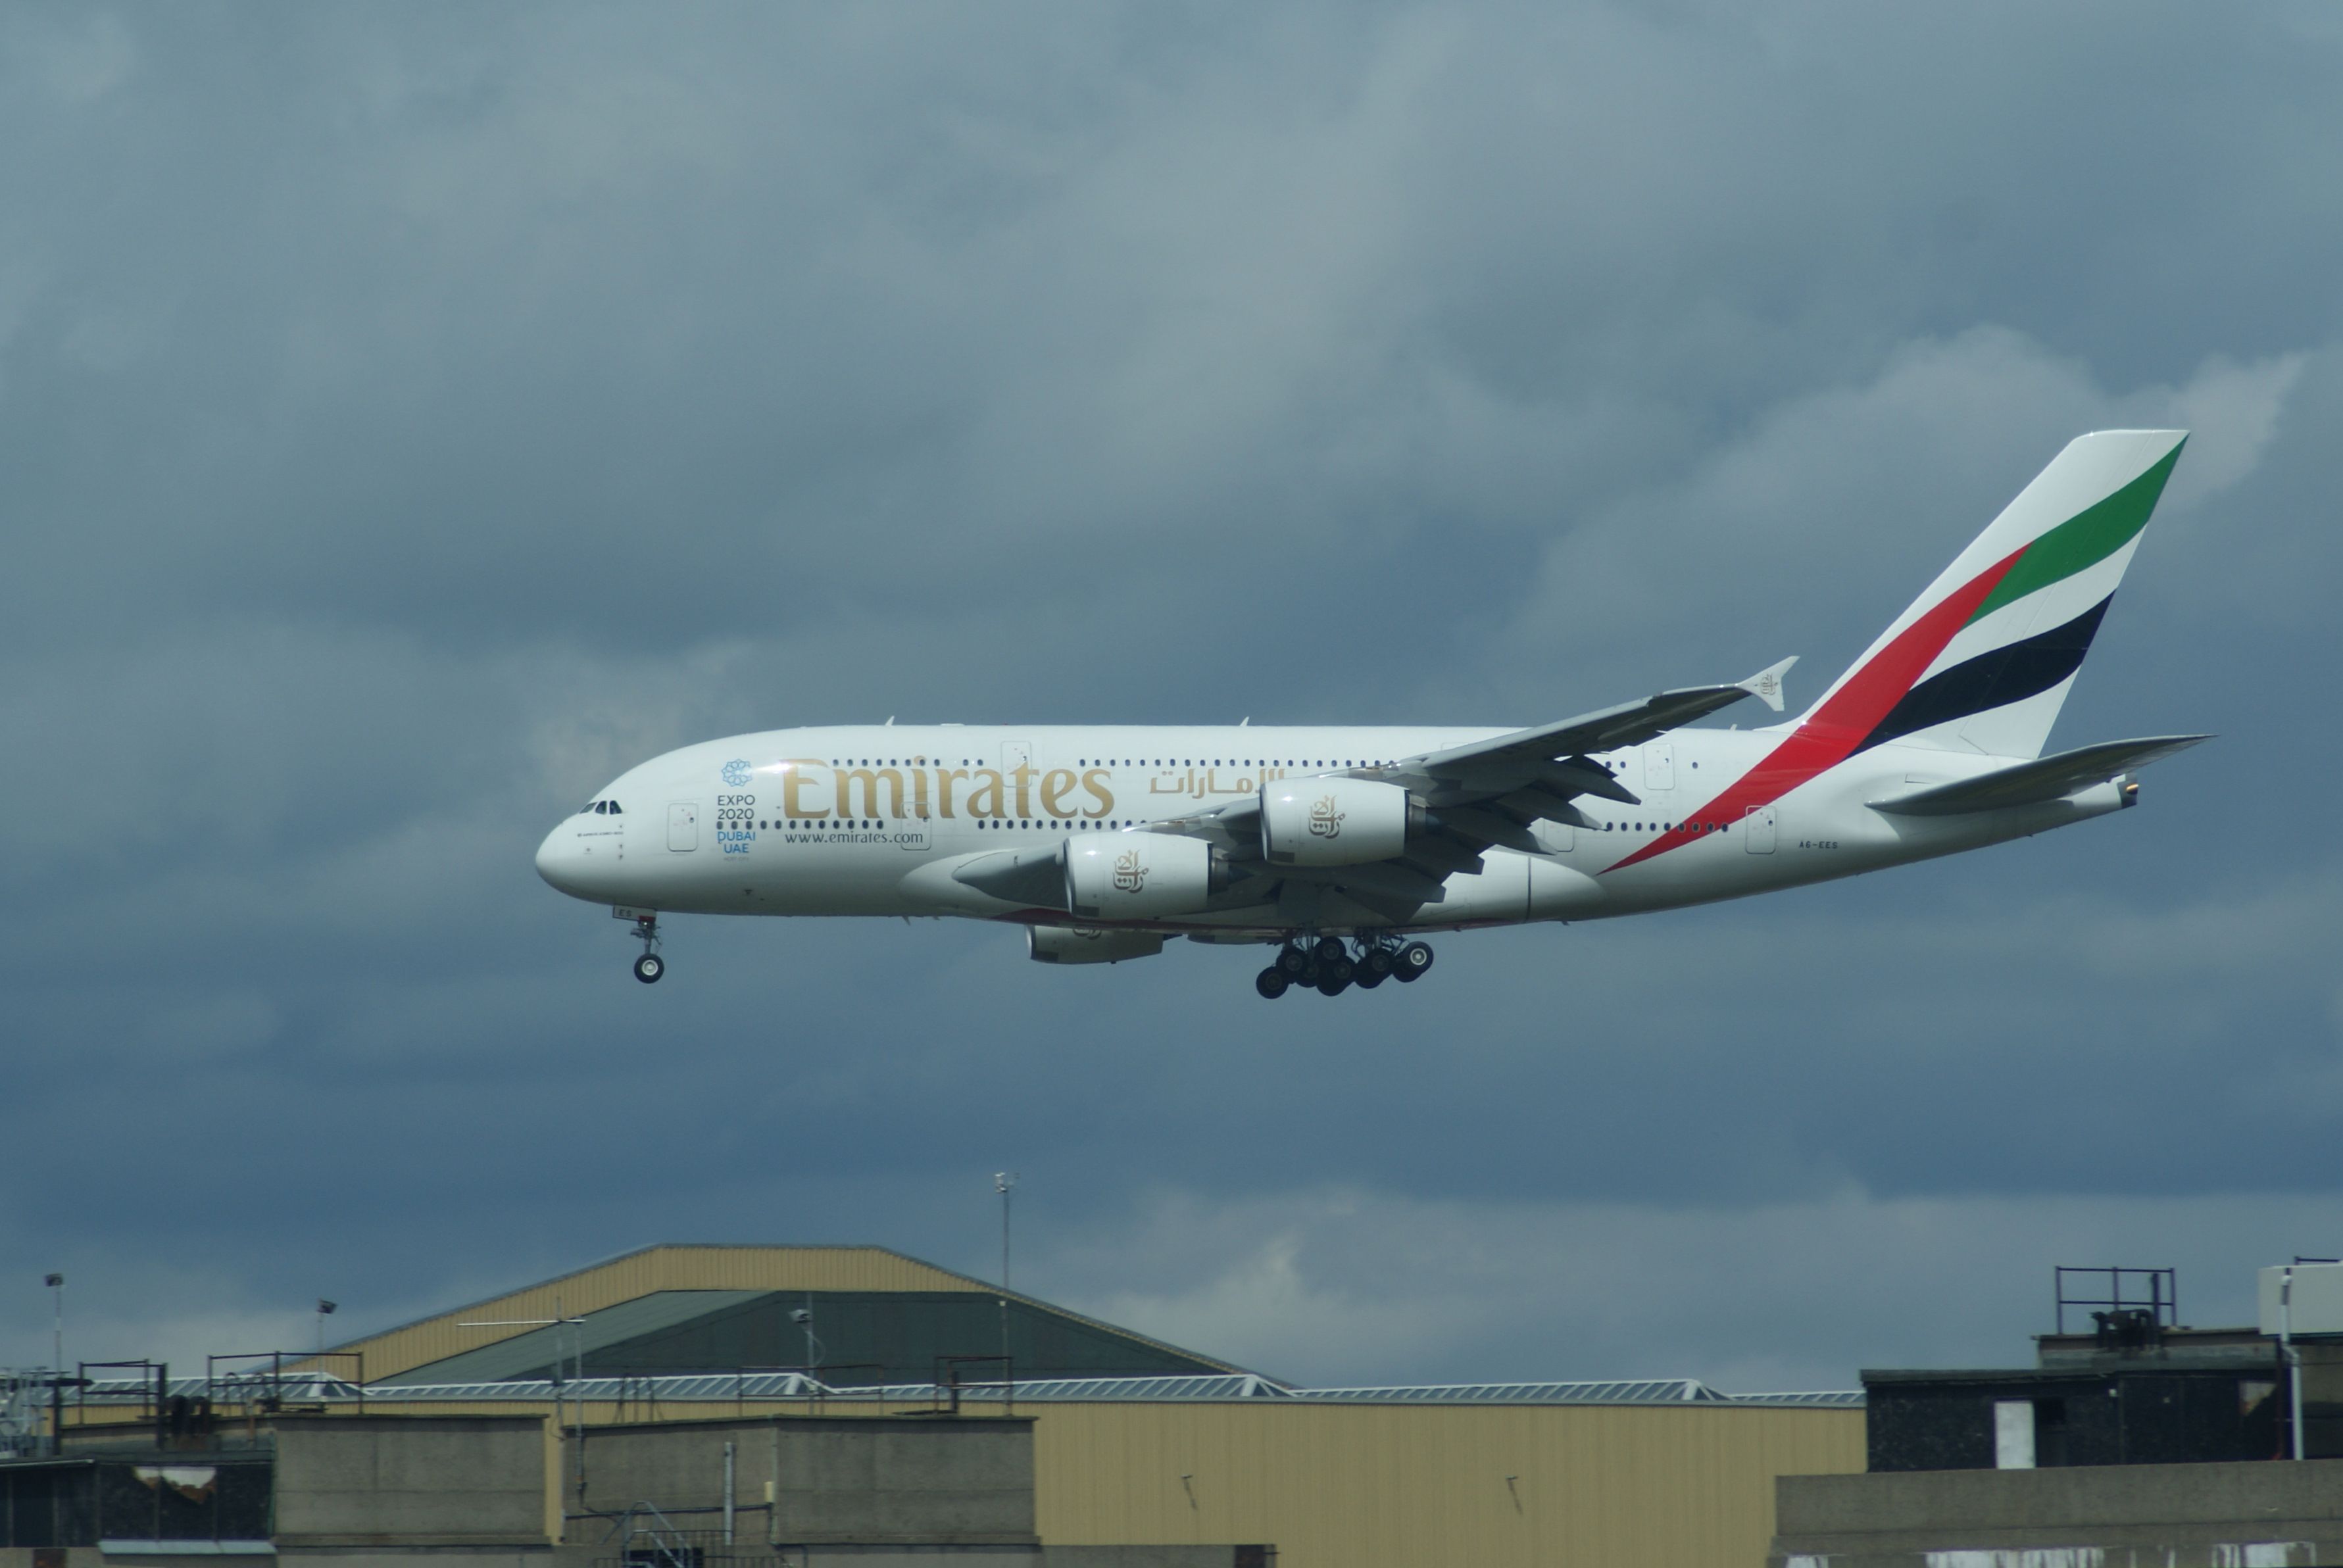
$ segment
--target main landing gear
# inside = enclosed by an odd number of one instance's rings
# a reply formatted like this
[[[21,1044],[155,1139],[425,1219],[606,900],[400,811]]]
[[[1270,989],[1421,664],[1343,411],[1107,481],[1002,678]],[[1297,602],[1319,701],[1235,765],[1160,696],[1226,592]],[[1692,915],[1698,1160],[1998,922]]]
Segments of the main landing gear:
[[[1272,964],[1256,977],[1255,989],[1262,998],[1275,1000],[1295,985],[1312,988],[1329,997],[1338,995],[1353,985],[1370,990],[1391,979],[1408,984],[1422,976],[1434,961],[1432,947],[1418,940],[1397,944],[1382,939],[1356,938],[1356,953],[1341,939],[1330,936],[1309,941],[1297,938],[1282,947]]]
[[[644,951],[632,964],[633,974],[639,981],[647,984],[656,983],[664,974],[664,962],[656,950],[659,945],[656,914],[643,914],[635,917],[633,934],[644,943]]]

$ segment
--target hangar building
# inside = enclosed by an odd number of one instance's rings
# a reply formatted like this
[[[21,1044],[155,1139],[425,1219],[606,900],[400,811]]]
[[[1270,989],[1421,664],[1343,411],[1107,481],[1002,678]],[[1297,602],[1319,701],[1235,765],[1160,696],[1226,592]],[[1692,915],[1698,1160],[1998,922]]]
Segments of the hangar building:
[[[1011,1416],[1031,1421],[1033,1530],[1051,1551],[1185,1543],[1268,1543],[1282,1568],[1370,1568],[1436,1563],[1699,1564],[1762,1562],[1773,1533],[1776,1477],[1861,1473],[1866,1453],[1860,1392],[1727,1397],[1693,1380],[1303,1389],[880,1247],[671,1244],[654,1246],[269,1368],[274,1402],[291,1412],[539,1417],[546,1435],[546,1533],[574,1542],[610,1499],[588,1497],[598,1455],[650,1425],[790,1418]],[[179,1379],[173,1390],[201,1394],[206,1382]]]

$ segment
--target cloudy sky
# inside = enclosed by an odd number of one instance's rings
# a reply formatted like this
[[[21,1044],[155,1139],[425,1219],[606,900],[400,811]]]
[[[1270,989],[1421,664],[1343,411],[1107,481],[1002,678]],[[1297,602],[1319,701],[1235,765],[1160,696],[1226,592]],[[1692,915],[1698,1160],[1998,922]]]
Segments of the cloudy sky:
[[[997,1269],[993,1170],[1019,1169],[1019,1285],[1275,1373],[1322,1382],[1693,1374],[1736,1390],[1849,1386],[1859,1366],[2007,1362],[2048,1322],[2054,1263],[2177,1264],[2184,1318],[2249,1318],[2253,1267],[2343,1249],[2343,854],[2321,824],[2336,772],[2337,429],[2343,425],[2343,14],[2329,6],[1664,5],[1152,6],[9,6],[0,10],[0,1363],[47,1358],[50,1269],[71,1276],[68,1359],[302,1345],[319,1293],[357,1333],[656,1240],[868,1241],[980,1273]],[[2217,730],[2222,741],[2154,769],[2139,811],[1965,859],[1699,912],[1448,939],[1423,985],[1261,1003],[1252,952],[1188,947],[1112,970],[1033,966],[1015,931],[963,924],[672,920],[665,984],[637,986],[617,923],[543,887],[529,859],[545,829],[619,769],[670,745],[752,729],[867,720],[1534,722],[1804,655],[1791,697],[1809,699],[2070,436],[2094,427],[2173,423],[2197,432],[2054,739]]]

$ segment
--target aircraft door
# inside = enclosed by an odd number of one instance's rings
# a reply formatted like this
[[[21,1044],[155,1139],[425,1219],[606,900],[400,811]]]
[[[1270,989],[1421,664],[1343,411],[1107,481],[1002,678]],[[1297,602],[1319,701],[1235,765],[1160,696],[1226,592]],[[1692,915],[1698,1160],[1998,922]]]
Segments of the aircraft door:
[[[1004,772],[1021,767],[1031,767],[1031,746],[1028,741],[1003,741],[1001,749],[1001,766]]]
[[[668,829],[668,844],[670,851],[682,852],[696,850],[699,841],[699,807],[697,802],[683,801],[671,803],[669,809]]]
[[[1745,850],[1751,854],[1772,854],[1775,848],[1776,818],[1774,806],[1766,805],[1747,808],[1743,824]]]
[[[1644,747],[1644,784],[1648,790],[1661,791],[1674,789],[1673,745],[1667,740],[1659,740]]]

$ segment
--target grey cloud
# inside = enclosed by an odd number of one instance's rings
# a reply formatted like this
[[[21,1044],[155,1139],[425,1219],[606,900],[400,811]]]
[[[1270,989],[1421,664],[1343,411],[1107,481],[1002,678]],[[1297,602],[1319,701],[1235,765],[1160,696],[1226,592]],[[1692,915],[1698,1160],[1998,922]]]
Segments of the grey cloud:
[[[1314,1188],[1207,1207],[1180,1193],[1156,1193],[1124,1233],[1088,1235],[1051,1258],[1089,1311],[1287,1376],[1322,1385],[1420,1381],[1694,1376],[1735,1392],[1850,1387],[1865,1366],[2030,1364],[2033,1335],[2056,1327],[2048,1263],[2150,1256],[2179,1265],[2183,1321],[2207,1327],[2255,1321],[2254,1269],[2300,1248],[2331,1246],[2332,1211],[2318,1201],[2257,1192],[2219,1199],[1886,1200],[1849,1186],[1801,1201],[1752,1207],[1420,1203],[1383,1192]]]
[[[2311,1205],[2327,1183],[2309,1165],[2242,1171],[2272,1126],[2331,1132],[2338,1039],[2320,938],[2343,883],[2315,829],[2239,782],[2318,775],[2337,760],[2318,676],[2331,662],[2338,34],[2318,11],[15,9],[0,20],[0,1028],[14,1045],[0,1245],[11,1257],[66,1257],[138,1336],[297,1332],[318,1290],[347,1302],[352,1329],[663,1235],[867,1237],[980,1269],[990,1252],[986,1173],[1028,1171],[1036,1225],[1104,1236],[1169,1203],[1222,1240],[1175,1254],[1196,1279],[1121,1283],[1132,1253],[1041,1246],[1031,1282],[1276,1354],[1375,1250],[1314,1197],[1331,1189],[1502,1248],[1504,1216],[1632,1210],[1690,1245],[1743,1211],[1816,1215],[1815,1234],[1861,1236],[1938,1203],[1982,1264],[2000,1217],[2036,1273],[2064,1204],[2123,1206],[2126,1246],[2188,1257],[2252,1191]],[[2198,434],[2059,737],[2219,729],[2225,740],[2150,776],[2147,810],[1957,863],[1622,927],[1493,933],[1444,942],[1424,987],[1265,1010],[1243,988],[1246,956],[1182,946],[1152,965],[1055,973],[1024,963],[1017,935],[990,928],[679,921],[655,993],[603,912],[538,884],[528,856],[547,824],[633,761],[686,739],[781,724],[880,719],[1530,720],[1803,653],[1793,692],[1817,690],[2058,446],[2091,424],[2183,420]],[[1508,1326],[1676,1276],[1624,1241],[1581,1296],[1527,1272],[1418,1369],[1563,1371],[1510,1359]],[[1819,1377],[1835,1362],[1786,1328],[1775,1353],[1698,1319],[1592,1342],[1604,1357]],[[1400,1358],[1449,1302],[1413,1285],[1341,1319],[1355,1367]],[[1827,1242],[1771,1221],[1784,1278],[1828,1277]],[[166,1213],[153,1192],[197,1172],[209,1205]]]

